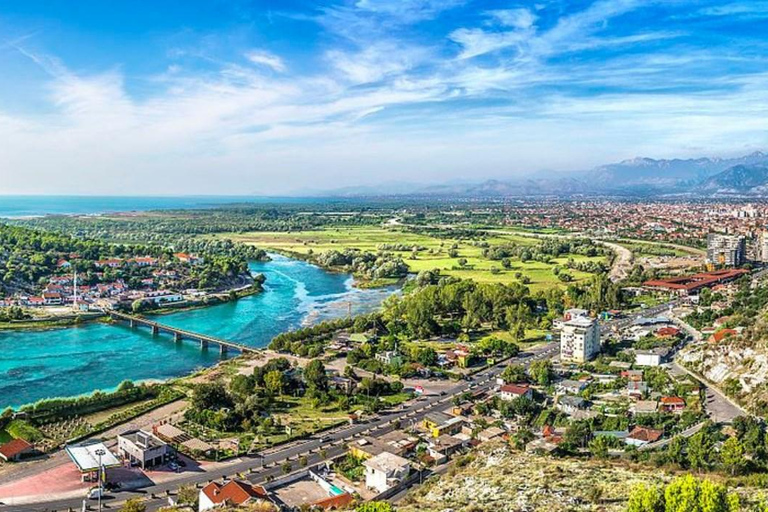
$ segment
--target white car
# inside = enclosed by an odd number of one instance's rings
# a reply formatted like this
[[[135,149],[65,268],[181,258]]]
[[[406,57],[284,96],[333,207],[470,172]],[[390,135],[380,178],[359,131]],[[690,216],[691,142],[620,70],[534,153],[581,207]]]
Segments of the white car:
[[[89,490],[87,495],[88,499],[94,499],[103,498],[104,494],[102,489],[98,487],[94,487]]]

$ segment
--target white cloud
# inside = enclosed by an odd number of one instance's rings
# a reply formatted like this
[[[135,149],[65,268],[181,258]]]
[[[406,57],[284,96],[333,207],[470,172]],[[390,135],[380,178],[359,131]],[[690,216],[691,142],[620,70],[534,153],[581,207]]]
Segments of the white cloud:
[[[492,18],[497,22],[504,26],[511,27],[518,29],[527,29],[532,27],[537,20],[538,16],[529,10],[524,8],[516,8],[514,9],[504,9],[487,11],[486,14]]]
[[[287,71],[286,65],[280,57],[271,53],[261,50],[254,50],[246,54],[246,58],[252,63],[265,66],[277,72],[283,72]]]

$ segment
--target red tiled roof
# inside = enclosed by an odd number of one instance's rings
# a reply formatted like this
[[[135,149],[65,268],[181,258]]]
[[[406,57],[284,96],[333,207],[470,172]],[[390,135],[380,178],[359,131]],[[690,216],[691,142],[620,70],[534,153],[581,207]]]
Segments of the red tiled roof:
[[[712,334],[711,339],[715,342],[720,342],[725,338],[729,336],[734,336],[738,334],[737,330],[731,329],[722,329]]]
[[[638,440],[642,441],[651,442],[655,442],[663,435],[663,431],[637,426],[630,432],[629,437]]]
[[[657,335],[662,336],[677,336],[680,332],[680,330],[676,328],[672,327],[662,327],[656,331]]]
[[[312,505],[320,507],[326,510],[332,509],[336,509],[345,507],[350,504],[353,500],[352,494],[347,493],[323,499],[316,502]]]
[[[672,290],[684,290],[688,292],[695,291],[701,288],[712,286],[721,282],[732,280],[749,273],[749,271],[742,269],[726,269],[687,276],[665,279],[650,280],[643,283],[644,286],[666,288]]]
[[[32,448],[32,444],[23,439],[18,438],[0,446],[0,453],[4,458],[9,459],[13,458],[22,453]]]
[[[662,397],[661,399],[661,403],[665,405],[685,405],[685,401],[682,398],[678,397]]]
[[[234,480],[232,480],[223,485],[213,482],[204,487],[201,491],[215,504],[227,503],[237,505],[241,505],[250,499],[255,498],[267,498],[267,491],[262,486],[254,486]]]
[[[526,386],[517,385],[513,384],[509,384],[501,386],[500,391],[505,393],[509,393],[517,395],[523,395],[529,392],[530,388]]]

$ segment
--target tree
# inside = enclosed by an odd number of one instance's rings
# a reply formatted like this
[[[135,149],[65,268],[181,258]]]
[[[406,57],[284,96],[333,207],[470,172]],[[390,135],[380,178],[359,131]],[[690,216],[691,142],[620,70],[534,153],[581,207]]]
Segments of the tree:
[[[146,512],[146,506],[141,499],[137,498],[132,498],[127,501],[120,510],[122,512]]]
[[[726,470],[733,476],[734,476],[742,470],[746,463],[746,459],[744,457],[744,450],[741,442],[735,437],[729,437],[723,444],[720,451],[720,455],[721,461]]]
[[[271,395],[278,396],[282,394],[284,389],[284,375],[282,371],[277,370],[273,370],[266,374],[264,378],[264,383],[266,389]]]
[[[326,369],[320,360],[314,359],[305,367],[303,377],[309,388],[321,391],[327,390],[328,384]]]
[[[631,491],[629,497],[626,512],[664,512],[664,494],[662,489],[656,486],[643,484],[642,483],[634,486]]]
[[[590,451],[595,457],[602,458],[607,458],[610,447],[611,449],[610,443],[607,436],[601,435],[594,438],[589,442],[588,447]]]
[[[195,509],[198,509],[199,492],[197,488],[193,485],[186,485],[179,488],[176,501],[180,504],[190,506]]]
[[[554,375],[551,361],[547,360],[538,360],[531,363],[529,372],[534,381],[541,385],[546,386],[550,384]]]
[[[710,459],[713,449],[713,443],[706,429],[702,429],[691,437],[687,443],[688,461],[691,468],[697,470],[707,469],[710,465]]]
[[[505,382],[510,383],[525,382],[527,379],[527,374],[525,368],[521,365],[509,364],[504,370],[501,375],[502,378]]]

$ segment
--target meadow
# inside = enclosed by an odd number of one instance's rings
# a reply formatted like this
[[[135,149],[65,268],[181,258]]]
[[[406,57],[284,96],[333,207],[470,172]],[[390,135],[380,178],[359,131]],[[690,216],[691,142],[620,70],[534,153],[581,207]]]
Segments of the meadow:
[[[253,245],[263,249],[302,257],[327,251],[353,248],[368,252],[377,252],[382,244],[399,244],[409,247],[416,246],[424,249],[419,252],[386,250],[399,254],[412,272],[439,269],[443,275],[450,275],[482,282],[496,282],[507,283],[519,281],[518,275],[526,276],[530,281],[527,285],[533,291],[556,286],[567,286],[553,272],[553,268],[558,265],[564,268],[569,258],[575,261],[600,261],[608,264],[605,256],[590,257],[574,254],[553,258],[550,262],[528,261],[524,262],[515,257],[511,259],[511,268],[505,269],[500,261],[490,260],[482,256],[483,248],[471,240],[447,239],[409,232],[397,227],[350,227],[290,232],[255,232],[223,234],[218,236]],[[490,246],[513,245],[533,246],[540,242],[535,237],[511,234],[493,234],[484,239]],[[588,279],[592,274],[572,269],[566,269],[573,277],[573,283]],[[457,252],[449,254],[452,248]],[[460,260],[466,260],[463,266]]]

